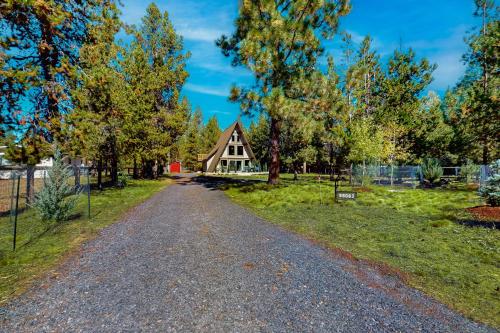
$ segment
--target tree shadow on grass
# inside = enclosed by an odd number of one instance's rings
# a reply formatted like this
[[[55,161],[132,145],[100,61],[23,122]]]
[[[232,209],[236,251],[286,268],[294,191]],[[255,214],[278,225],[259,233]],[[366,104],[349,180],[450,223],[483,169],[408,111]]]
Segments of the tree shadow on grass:
[[[469,227],[478,227],[490,229],[500,229],[500,221],[492,221],[482,220],[469,218],[467,219],[460,219],[456,221],[459,224]]]
[[[70,223],[81,218],[84,215],[81,213],[74,213],[69,216],[67,220],[59,222],[47,222],[47,225],[42,231],[35,234],[31,235],[27,241],[23,243],[19,246],[16,248],[21,248],[29,245],[33,243],[41,238],[51,232],[56,232],[62,227],[66,224]]]

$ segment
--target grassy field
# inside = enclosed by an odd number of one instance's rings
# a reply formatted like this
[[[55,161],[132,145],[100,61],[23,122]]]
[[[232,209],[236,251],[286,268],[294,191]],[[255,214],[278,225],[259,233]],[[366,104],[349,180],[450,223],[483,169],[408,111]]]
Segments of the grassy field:
[[[320,183],[312,179],[295,182],[290,180],[291,176],[286,176],[279,187],[270,187],[264,183],[223,185],[226,193],[233,201],[247,207],[260,216],[287,229],[323,243],[328,246],[349,251],[357,258],[386,263],[408,275],[408,283],[474,319],[500,328],[500,231],[496,229],[466,226],[459,221],[471,221],[472,217],[465,212],[464,208],[483,204],[474,190],[452,190],[435,189],[429,190],[393,188],[374,186],[360,192],[356,201],[333,203],[333,185],[327,181]],[[341,190],[351,190],[347,186]]]
[[[19,215],[18,226],[17,249],[14,253],[12,250],[12,227],[7,216],[0,218],[0,304],[5,302],[13,296],[17,295],[26,289],[34,279],[49,271],[53,267],[69,253],[77,248],[84,242],[95,236],[98,231],[116,221],[131,208],[142,202],[166,186],[170,181],[165,179],[157,181],[139,181],[131,180],[128,186],[123,189],[107,189],[101,192],[93,190],[91,200],[91,220],[86,217],[87,199],[85,194],[81,194],[74,218],[59,225],[48,225],[39,220],[33,208]]]

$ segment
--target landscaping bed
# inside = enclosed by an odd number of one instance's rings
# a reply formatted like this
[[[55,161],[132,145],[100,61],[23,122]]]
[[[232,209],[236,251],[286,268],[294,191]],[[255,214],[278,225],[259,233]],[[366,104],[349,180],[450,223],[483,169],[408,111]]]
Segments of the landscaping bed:
[[[295,182],[286,175],[280,186],[272,187],[262,182],[226,184],[223,188],[228,196],[235,202],[245,206],[269,221],[334,249],[339,248],[352,254],[357,259],[387,265],[404,276],[407,283],[423,291],[473,319],[500,327],[500,230],[486,226],[473,227],[460,221],[484,222],[481,215],[475,215],[466,209],[485,205],[474,190],[424,189],[393,188],[380,186],[370,186],[370,191],[358,191],[357,200],[337,203],[333,201],[333,184],[328,181],[319,182],[309,178]],[[340,190],[357,190],[343,185]],[[481,207],[481,212],[490,210]]]

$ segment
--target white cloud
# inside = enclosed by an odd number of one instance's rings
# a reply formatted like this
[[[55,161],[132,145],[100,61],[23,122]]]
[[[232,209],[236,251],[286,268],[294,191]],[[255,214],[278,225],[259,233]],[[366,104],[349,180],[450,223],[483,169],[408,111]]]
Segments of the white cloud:
[[[233,114],[231,112],[218,110],[210,110],[206,112],[210,114],[216,114],[229,115]]]
[[[442,90],[454,86],[464,73],[465,67],[461,60],[462,52],[454,52],[452,53],[443,53],[434,55],[429,57],[430,62],[438,65],[437,69],[433,73],[434,80],[430,86],[431,89]]]
[[[224,34],[229,34],[226,32],[221,30],[208,28],[198,28],[182,27],[178,29],[178,33],[182,36],[187,40],[206,42],[215,43],[215,40],[222,36]]]
[[[187,90],[190,91],[204,94],[217,96],[228,97],[230,89],[227,87],[215,87],[199,85],[197,84],[188,83],[183,87]]]

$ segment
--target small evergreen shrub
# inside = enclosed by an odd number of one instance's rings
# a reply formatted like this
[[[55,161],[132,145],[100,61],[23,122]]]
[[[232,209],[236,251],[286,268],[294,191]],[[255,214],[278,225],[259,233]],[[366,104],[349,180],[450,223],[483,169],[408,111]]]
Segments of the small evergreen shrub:
[[[429,158],[424,160],[424,161],[421,165],[422,174],[424,179],[430,183],[432,185],[439,183],[441,178],[443,174],[443,170],[438,160],[433,158]]]
[[[55,154],[53,167],[47,172],[47,178],[44,179],[44,185],[40,192],[35,195],[35,200],[33,206],[38,212],[43,221],[50,221],[54,220],[58,222],[66,220],[69,218],[76,204],[77,196],[71,194],[74,194],[74,188],[70,184],[71,172],[71,168],[63,164],[61,152],[57,150]]]
[[[466,164],[462,165],[460,168],[460,175],[464,180],[466,184],[470,183],[473,178],[476,177],[479,172],[480,168],[478,165],[474,164],[471,160],[467,159]]]
[[[487,203],[494,207],[500,206],[500,159],[494,163],[490,166],[491,168],[492,176],[488,178],[485,184],[480,188],[479,192],[481,196],[485,198]]]

